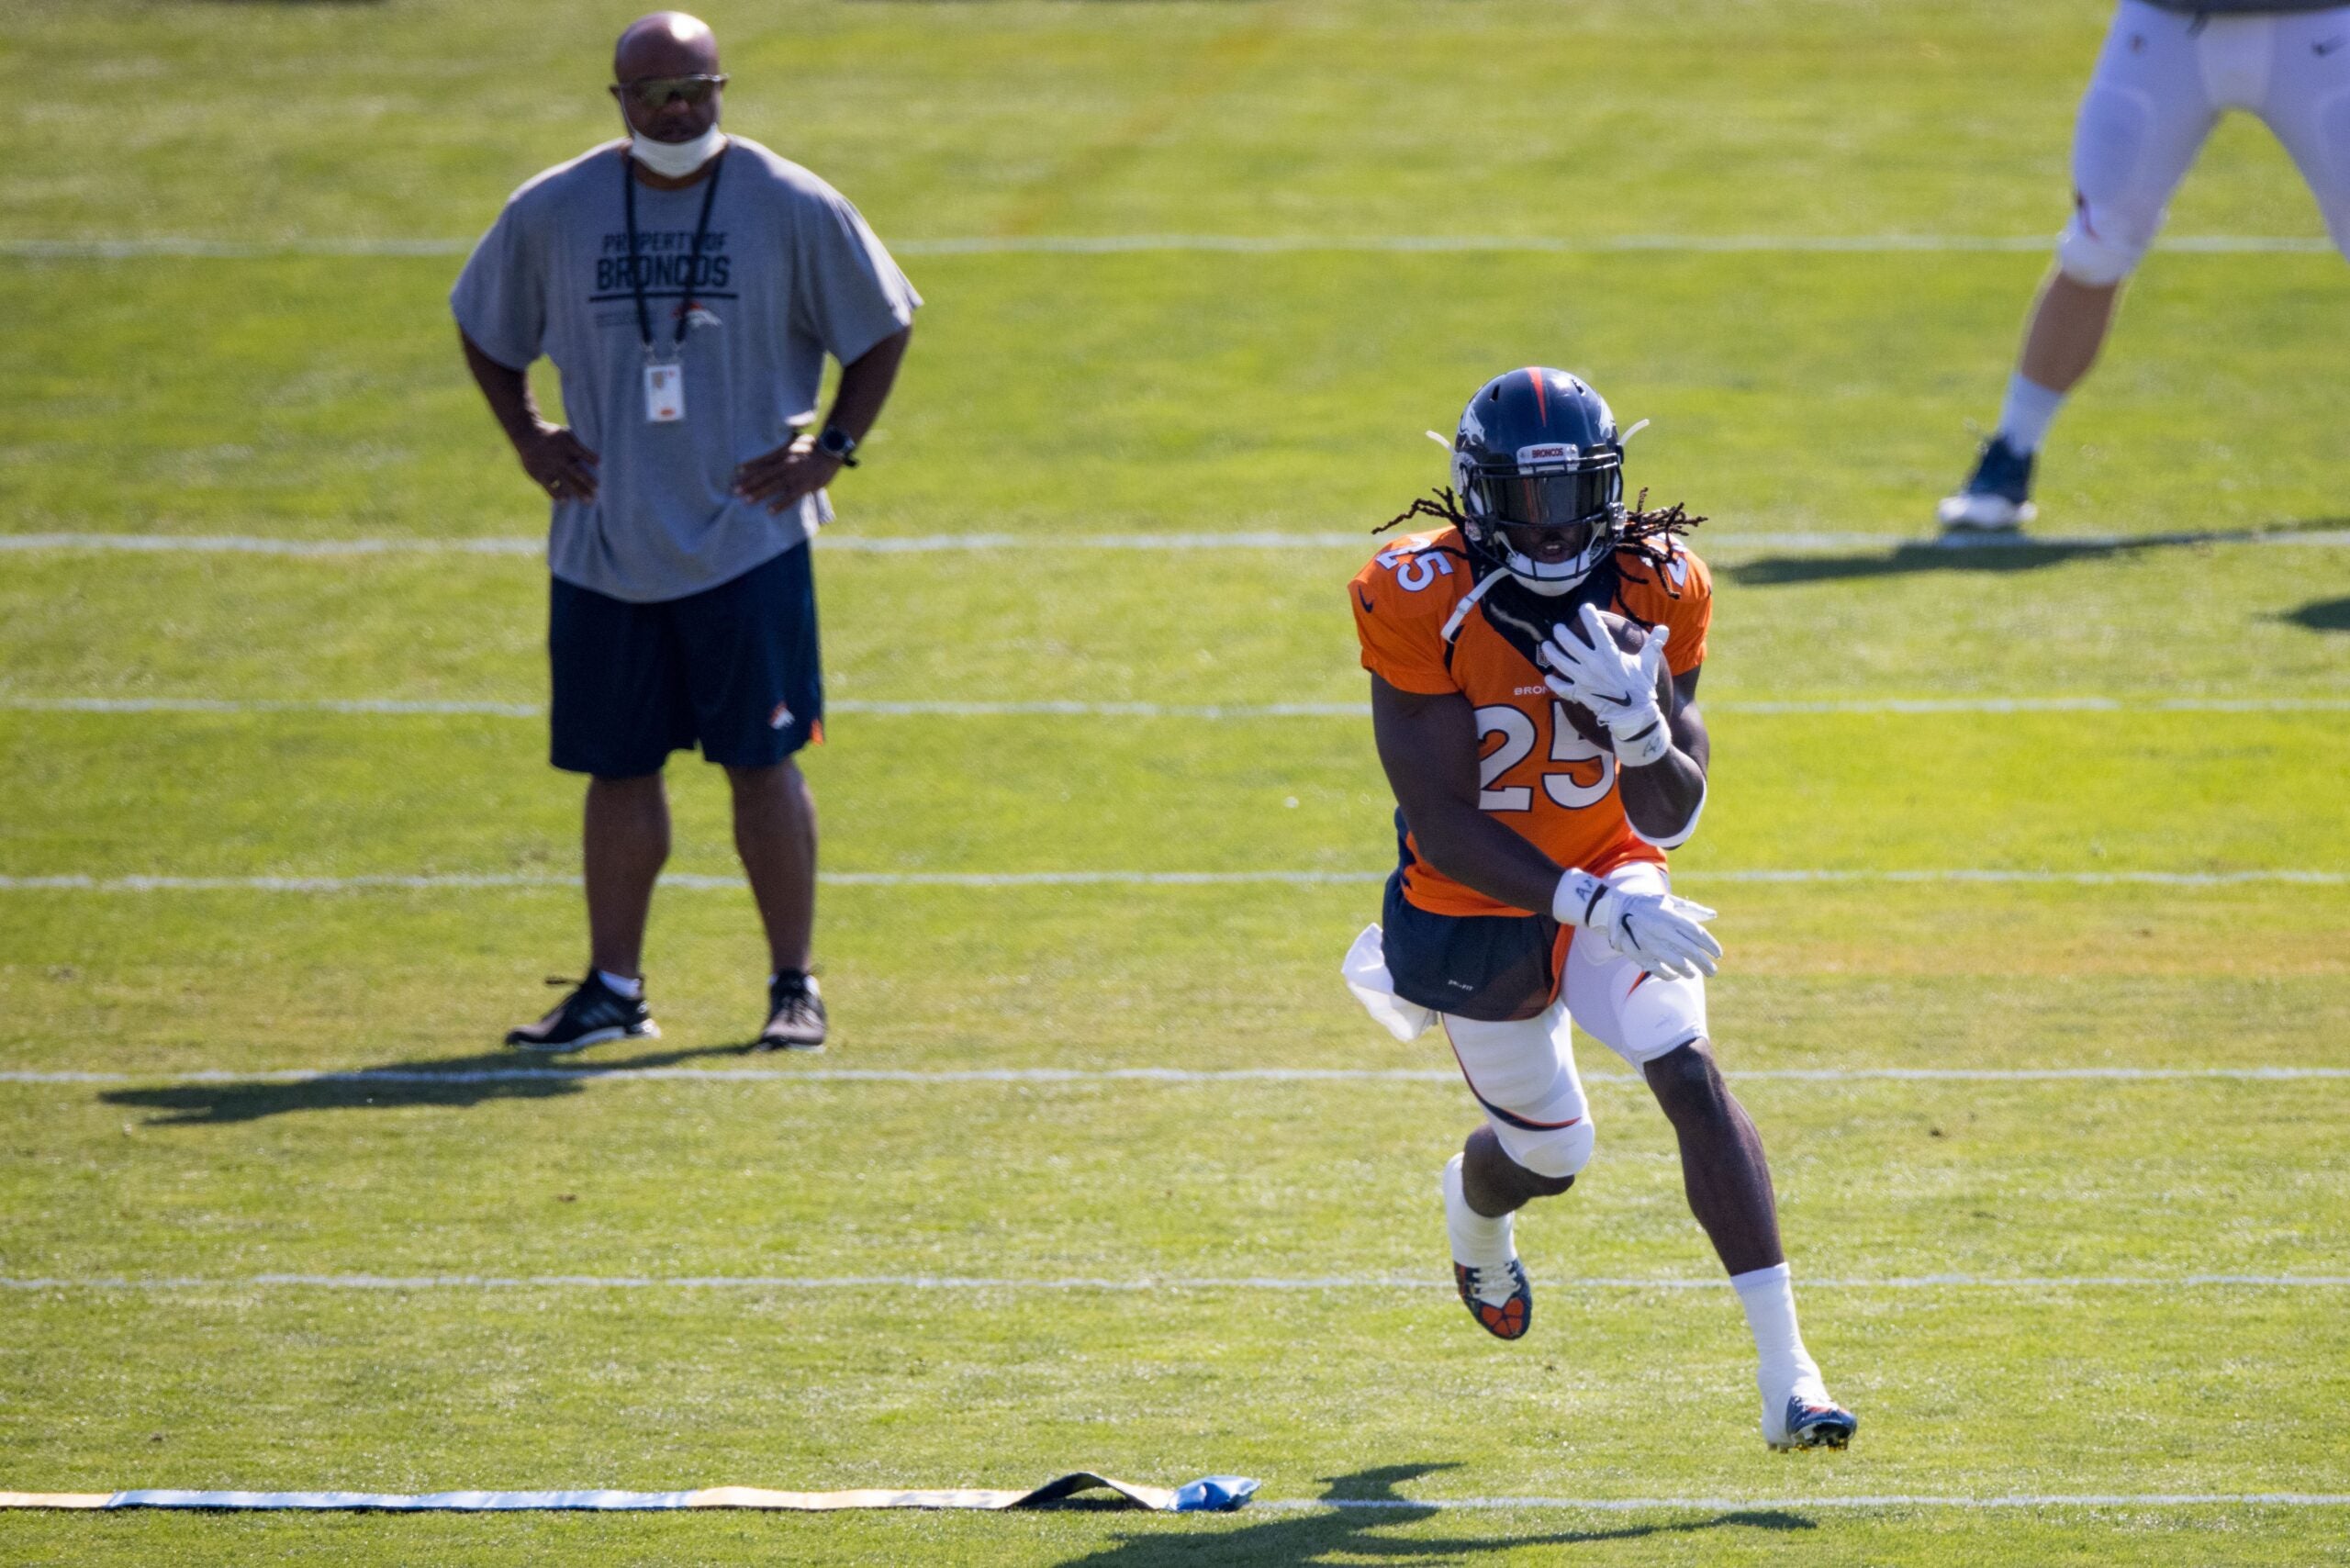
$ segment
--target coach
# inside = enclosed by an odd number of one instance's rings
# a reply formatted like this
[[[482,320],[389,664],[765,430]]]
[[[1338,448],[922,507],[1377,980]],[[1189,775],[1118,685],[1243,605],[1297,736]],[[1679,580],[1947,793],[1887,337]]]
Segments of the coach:
[[[588,972],[550,1014],[507,1035],[508,1045],[546,1052],[658,1033],[645,999],[640,956],[654,886],[671,843],[663,771],[668,752],[697,745],[731,780],[735,841],[769,939],[773,971],[761,1048],[819,1048],[827,1020],[810,966],[817,838],[813,801],[792,755],[821,734],[822,700],[809,539],[832,515],[824,488],[855,456],[891,388],[921,298],[851,204],[809,171],[719,129],[723,76],[712,31],[696,17],[667,11],[639,19],[617,41],[613,87],[629,135],[542,174],[517,191],[468,261],[451,296],[467,364],[526,471],[551,498],[552,763],[588,776],[583,854],[591,948]],[[557,366],[569,430],[541,417],[524,372],[543,353]],[[844,364],[837,393],[821,428],[814,415],[826,353]]]

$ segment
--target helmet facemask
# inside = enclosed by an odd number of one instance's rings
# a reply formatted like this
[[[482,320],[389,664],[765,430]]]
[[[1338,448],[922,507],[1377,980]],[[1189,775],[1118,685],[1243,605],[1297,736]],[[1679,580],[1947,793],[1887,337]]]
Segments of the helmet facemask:
[[[1472,548],[1534,592],[1556,597],[1572,589],[1609,554],[1624,517],[1621,446],[1613,444],[1589,449],[1550,443],[1521,448],[1511,464],[1472,464],[1467,454],[1455,452],[1454,476],[1466,518],[1462,532]]]

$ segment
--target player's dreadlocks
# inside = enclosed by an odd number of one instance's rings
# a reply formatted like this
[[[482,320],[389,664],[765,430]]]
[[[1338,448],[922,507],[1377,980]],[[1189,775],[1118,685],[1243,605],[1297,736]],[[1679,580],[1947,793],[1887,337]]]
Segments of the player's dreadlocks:
[[[1707,520],[1705,515],[1689,516],[1683,502],[1654,510],[1646,509],[1649,489],[1643,487],[1616,530],[1616,547],[1651,568],[1650,579],[1675,599],[1681,596],[1668,570],[1674,541]],[[1460,511],[1457,496],[1449,487],[1438,487],[1427,496],[1419,497],[1404,511],[1371,531],[1374,536],[1424,516],[1460,527],[1470,521]]]

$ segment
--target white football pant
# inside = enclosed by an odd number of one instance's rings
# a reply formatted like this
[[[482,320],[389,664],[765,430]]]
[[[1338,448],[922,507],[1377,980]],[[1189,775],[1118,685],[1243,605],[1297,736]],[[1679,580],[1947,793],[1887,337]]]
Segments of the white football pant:
[[[1672,980],[1651,976],[1632,960],[1617,954],[1603,936],[1578,930],[1571,943],[1559,1000],[1536,1018],[1501,1024],[1441,1014],[1441,1021],[1469,1086],[1511,1160],[1539,1175],[1556,1178],[1576,1175],[1590,1159],[1595,1141],[1591,1114],[1573,1060],[1570,1020],[1636,1069],[1707,1034],[1704,978]],[[1662,869],[1639,862],[1607,876],[1609,884],[1648,892],[1667,890]]]
[[[2065,274],[2081,284],[2117,284],[2134,269],[2162,226],[2168,201],[2222,112],[2237,108],[2259,116],[2288,151],[2315,196],[2335,247],[2350,257],[2350,6],[2301,13],[2192,15],[2122,0],[2079,109],[2073,151],[2076,211],[2059,243],[2058,261]]]

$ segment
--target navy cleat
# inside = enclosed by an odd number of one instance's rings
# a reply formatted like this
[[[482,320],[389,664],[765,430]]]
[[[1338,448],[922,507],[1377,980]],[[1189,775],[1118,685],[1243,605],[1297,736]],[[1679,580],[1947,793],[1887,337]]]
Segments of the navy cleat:
[[[1941,500],[1936,512],[1946,540],[1964,540],[1973,536],[2012,532],[2036,517],[2036,508],[2030,498],[2034,454],[2015,450],[2001,437],[1995,436],[1983,449],[1975,470],[1962,491]]]
[[[828,1019],[815,978],[803,974],[779,975],[770,984],[770,1014],[753,1048],[763,1051],[786,1050],[803,1052],[822,1051],[828,1034]]]
[[[625,998],[614,991],[592,969],[553,1011],[535,1023],[513,1028],[505,1036],[506,1046],[537,1053],[565,1054],[607,1041],[622,1038],[658,1037],[660,1032],[644,1000]],[[567,978],[550,977],[548,985],[575,985]]]
[[[1511,1341],[1524,1337],[1531,1324],[1531,1288],[1521,1263],[1515,1257],[1505,1265],[1505,1272],[1455,1263],[1456,1282],[1462,1302],[1482,1327],[1498,1338]],[[1498,1303],[1486,1297],[1500,1294],[1497,1287],[1505,1283],[1511,1288]]]
[[[1831,1402],[1812,1403],[1800,1396],[1789,1396],[1780,1417],[1779,1430],[1774,1433],[1766,1420],[1763,1433],[1771,1448],[1783,1451],[1801,1449],[1822,1448],[1843,1450],[1857,1430],[1857,1417]]]

